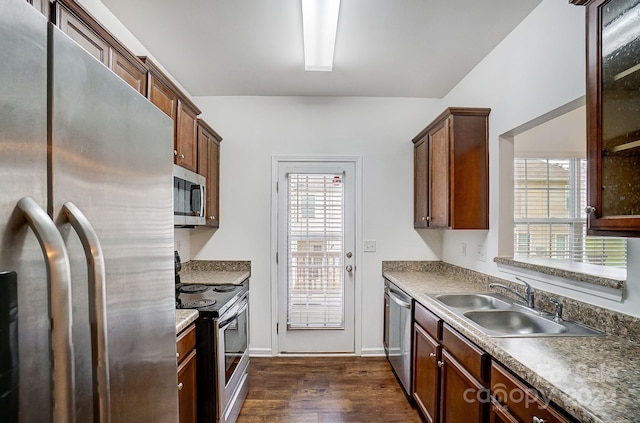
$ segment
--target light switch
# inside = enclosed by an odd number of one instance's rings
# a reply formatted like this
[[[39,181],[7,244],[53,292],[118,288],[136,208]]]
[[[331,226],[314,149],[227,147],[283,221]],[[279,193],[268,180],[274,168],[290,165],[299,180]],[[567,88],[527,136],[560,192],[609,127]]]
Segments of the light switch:
[[[364,252],[375,252],[376,250],[376,241],[364,241]]]

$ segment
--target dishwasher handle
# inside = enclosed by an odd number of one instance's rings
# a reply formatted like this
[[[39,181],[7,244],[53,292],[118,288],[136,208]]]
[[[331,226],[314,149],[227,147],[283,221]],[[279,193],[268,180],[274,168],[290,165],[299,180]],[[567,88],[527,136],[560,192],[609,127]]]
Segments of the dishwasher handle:
[[[411,309],[411,304],[412,303],[403,301],[403,300],[396,295],[393,291],[389,291],[389,296],[391,300],[392,300],[398,305],[404,308]]]

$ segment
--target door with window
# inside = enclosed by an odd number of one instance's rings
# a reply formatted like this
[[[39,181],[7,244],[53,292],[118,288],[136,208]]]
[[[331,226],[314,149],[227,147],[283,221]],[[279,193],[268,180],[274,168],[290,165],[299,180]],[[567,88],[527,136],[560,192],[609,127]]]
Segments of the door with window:
[[[278,164],[277,202],[277,214],[278,342],[280,352],[304,353],[354,352],[354,338],[355,226],[355,162],[283,162]]]

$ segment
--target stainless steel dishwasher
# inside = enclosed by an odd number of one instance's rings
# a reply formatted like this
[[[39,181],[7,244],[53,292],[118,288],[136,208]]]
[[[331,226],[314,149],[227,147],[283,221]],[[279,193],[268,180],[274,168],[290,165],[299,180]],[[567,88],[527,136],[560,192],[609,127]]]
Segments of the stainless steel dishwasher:
[[[412,315],[412,298],[395,285],[387,280],[385,280],[385,288],[384,299],[385,303],[384,320],[384,333],[383,340],[386,356],[403,387],[407,395],[411,396],[411,370],[412,366],[411,353],[411,339],[412,327],[411,323]]]

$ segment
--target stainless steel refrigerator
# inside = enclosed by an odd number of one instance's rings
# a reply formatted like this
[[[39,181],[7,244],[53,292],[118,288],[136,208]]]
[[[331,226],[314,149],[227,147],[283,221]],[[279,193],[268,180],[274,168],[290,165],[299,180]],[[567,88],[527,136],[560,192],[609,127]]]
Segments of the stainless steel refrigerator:
[[[0,0],[0,296],[4,317],[0,316],[0,381],[3,423],[141,422],[176,422],[178,405],[176,363],[173,254],[172,165],[173,125],[170,119],[52,25],[24,0]]]

